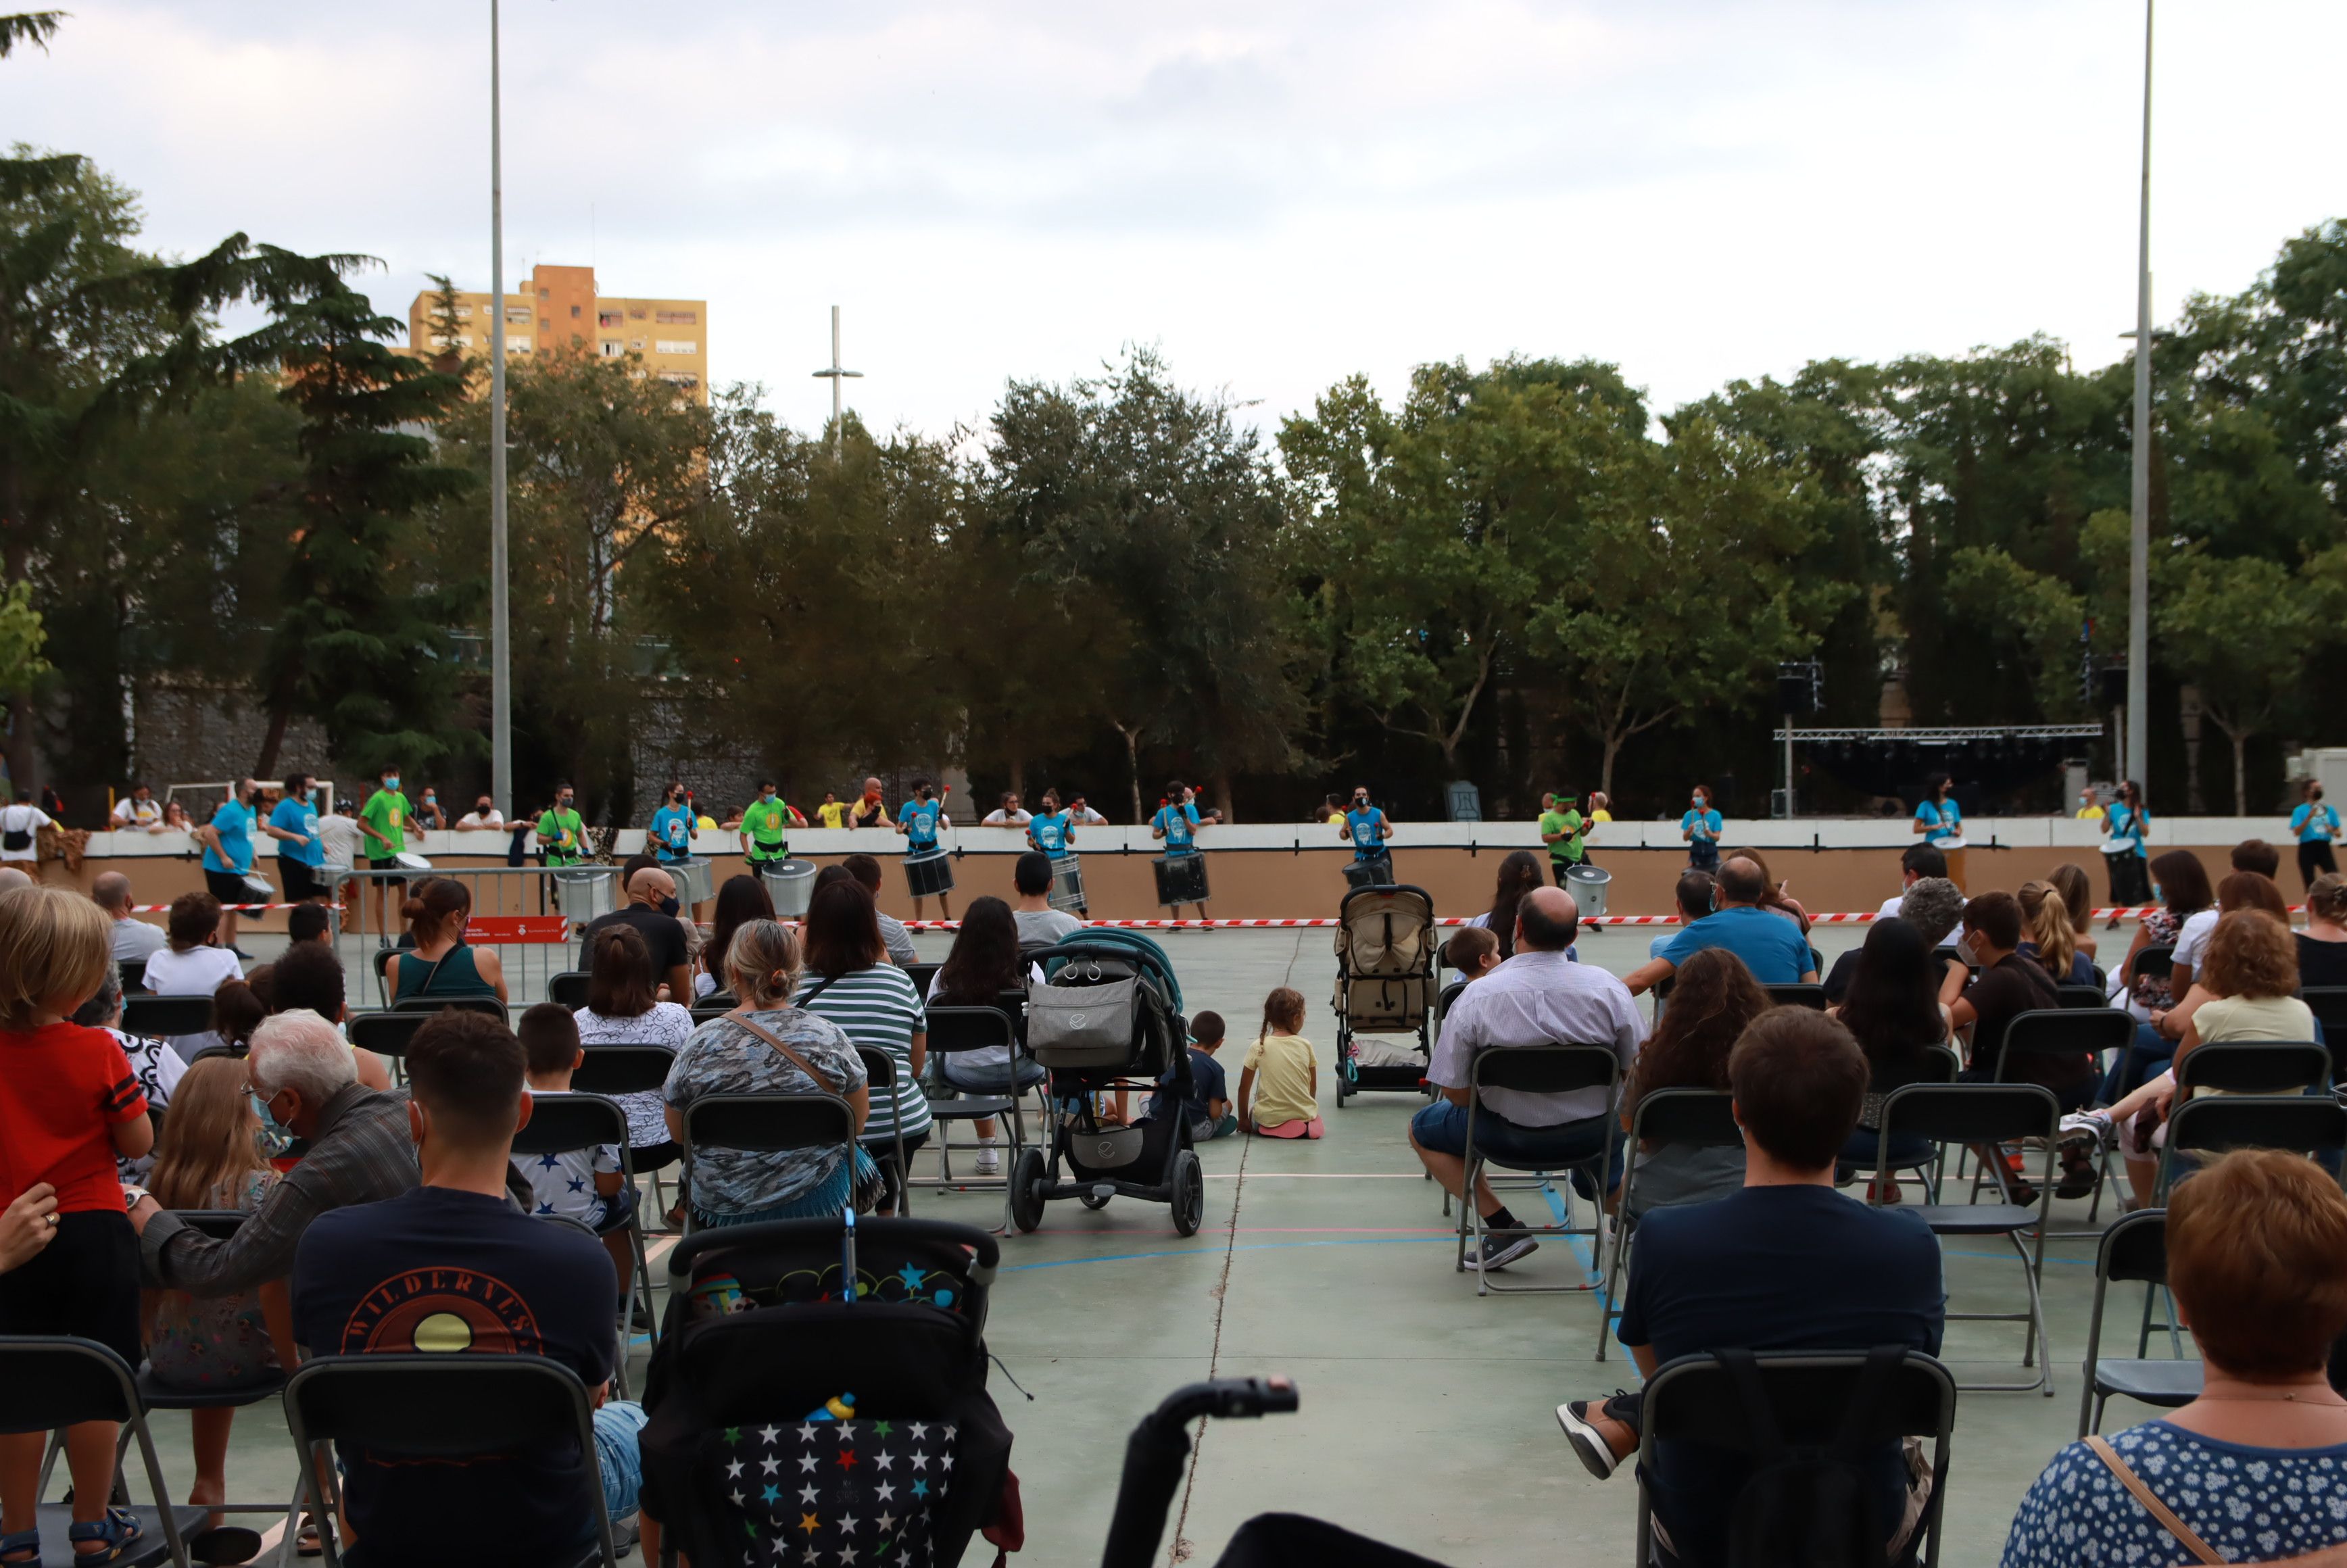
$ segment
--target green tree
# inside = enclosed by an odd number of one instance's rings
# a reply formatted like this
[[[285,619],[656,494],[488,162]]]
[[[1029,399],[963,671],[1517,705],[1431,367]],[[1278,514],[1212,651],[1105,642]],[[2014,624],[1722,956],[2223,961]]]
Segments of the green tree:
[[[2255,557],[2228,559],[2197,555],[2171,566],[2172,581],[2154,614],[2160,654],[2198,688],[2205,715],[2225,733],[2232,747],[2235,815],[2248,814],[2247,741],[2270,728],[2295,700],[2305,693],[2310,653],[2322,630],[2319,618],[2323,589],[2311,578],[2271,559]]]
[[[0,693],[13,693],[25,691],[49,668],[42,654],[47,638],[41,615],[32,603],[32,584],[21,580],[0,590]]]

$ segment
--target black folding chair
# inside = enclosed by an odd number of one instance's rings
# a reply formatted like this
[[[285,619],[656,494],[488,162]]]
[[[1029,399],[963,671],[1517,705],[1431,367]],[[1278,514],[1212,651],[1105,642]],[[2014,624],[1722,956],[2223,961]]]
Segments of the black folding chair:
[[[511,1153],[517,1157],[559,1155],[612,1146],[617,1150],[624,1192],[635,1192],[635,1176],[625,1108],[601,1094],[579,1091],[575,1085],[568,1093],[534,1093],[531,1119],[514,1134]],[[651,1344],[657,1348],[659,1326],[640,1213],[627,1226],[637,1287],[630,1295],[639,1297],[650,1325]],[[630,1397],[628,1367],[632,1331],[622,1328],[615,1368],[618,1393],[623,1399]]]
[[[2102,986],[2066,982],[2057,985],[2059,1006],[2065,1009],[2086,1010],[2106,1009],[2108,1005],[2108,999]]]
[[[508,1019],[508,1006],[493,996],[465,996],[437,997],[418,995],[393,1002],[390,1011],[431,1014],[446,1009],[477,1012],[504,1022]]]
[[[2332,1047],[2335,1062],[2347,1062],[2347,987],[2310,987],[2301,989],[2300,995],[2313,1014],[2323,1039]]]
[[[547,999],[559,1005],[574,1010],[586,1006],[590,976],[586,970],[569,970],[551,975],[547,981]]]
[[[1467,1272],[1471,1249],[1479,1297],[1492,1293],[1573,1293],[1601,1289],[1603,1279],[1563,1286],[1511,1286],[1493,1283],[1483,1264],[1486,1236],[1496,1234],[1591,1238],[1593,1246],[1602,1246],[1603,1201],[1617,1122],[1623,1067],[1612,1045],[1558,1043],[1535,1046],[1492,1048],[1479,1051],[1471,1067],[1463,1153],[1464,1170],[1458,1223],[1454,1272]],[[1604,1108],[1594,1119],[1606,1134],[1593,1156],[1552,1168],[1495,1159],[1479,1151],[1474,1141],[1482,1090],[1502,1089],[1529,1093],[1557,1094],[1594,1089],[1604,1091]],[[1553,1170],[1585,1170],[1598,1194],[1588,1226],[1571,1225],[1569,1203],[1557,1225],[1521,1225],[1504,1232],[1491,1232],[1472,1198],[1478,1177],[1486,1164],[1529,1173],[1544,1198],[1554,1194]]]
[[[416,1032],[433,1015],[411,1010],[356,1013],[350,1016],[345,1022],[345,1034],[354,1049],[370,1050],[392,1062],[395,1070],[404,1072],[404,1060]]]
[[[1436,1009],[1436,1020],[1438,1024],[1469,984],[1465,979],[1452,981],[1442,987],[1439,993]]]
[[[2204,1095],[2178,1104],[2168,1122],[2155,1200],[2163,1206],[2177,1178],[2178,1160],[2241,1148],[2294,1152],[2324,1159],[2334,1179],[2340,1174],[2342,1155],[2347,1153],[2347,1109],[2332,1096],[2289,1095]]]
[[[413,949],[397,948],[386,945],[374,949],[371,956],[371,967],[376,982],[380,1007],[389,1008],[391,1000],[388,981],[386,978],[386,966],[392,958]]]
[[[2085,1377],[2078,1430],[2080,1440],[2099,1430],[2106,1399],[2116,1395],[2164,1409],[2178,1409],[2198,1398],[2203,1384],[2203,1366],[2196,1358],[2147,1358],[2154,1294],[2164,1291],[2167,1281],[2164,1210],[2143,1210],[2122,1217],[2104,1233],[2097,1252],[2096,1286],[2084,1370]],[[2146,1286],[2142,1322],[2134,1358],[2102,1358],[2100,1345],[2107,1288],[2113,1282],[2141,1283]]]
[[[1634,1111],[1621,1201],[1615,1212],[1613,1248],[1606,1263],[1596,1359],[1605,1361],[1627,1247],[1637,1222],[1632,1206],[1639,1172],[1639,1152],[1646,1143],[1702,1148],[1742,1147],[1743,1134],[1733,1115],[1731,1093],[1717,1091],[1671,1087],[1642,1096]]]
[[[953,1148],[976,1149],[977,1144],[955,1144],[950,1138],[949,1123],[1008,1116],[1011,1132],[999,1181],[1006,1194],[1025,1143],[1021,1092],[1014,1088],[999,1092],[954,1092],[951,1098],[930,1098],[929,1109],[937,1132],[940,1174],[935,1179],[925,1178],[920,1184],[965,1190],[995,1186],[998,1178],[956,1179],[949,1169]],[[933,1006],[927,1009],[927,1051],[938,1065],[939,1082],[951,1088],[941,1069],[952,1055],[991,1047],[1008,1048],[1011,1080],[1015,1083],[1019,1064],[1029,1059],[1014,1020],[998,1007]]]
[[[2034,1205],[2004,1203],[1915,1205],[1914,1210],[1940,1237],[2001,1235],[2010,1242],[2022,1264],[2028,1297],[2027,1310],[2018,1313],[1947,1312],[1948,1320],[2016,1321],[2027,1324],[2023,1368],[2035,1367],[2037,1348],[2045,1334],[2041,1290],[2044,1249],[2052,1194],[2060,1112],[2053,1091],[2035,1084],[1960,1083],[1911,1085],[1895,1091],[1883,1102],[1879,1159],[1888,1160],[1891,1138],[1899,1133],[1917,1133],[1942,1143],[1983,1144],[1991,1149],[2033,1138],[2043,1139],[2045,1166]],[[1962,1384],[1966,1390],[2055,1392],[2050,1349],[2037,1378],[2030,1383]],[[2024,1231],[2032,1234],[2028,1247],[2020,1239]]]
[[[2181,1056],[2175,1070],[2178,1100],[2188,1100],[2203,1090],[2233,1095],[2289,1096],[2332,1082],[2332,1054],[2324,1046],[2310,1041],[2239,1040],[2199,1044]]]
[[[1948,1084],[1958,1081],[1963,1063],[1953,1047],[1940,1042],[1925,1048],[1914,1061],[1897,1071],[1881,1071],[1870,1077],[1869,1094],[1884,1095],[1912,1083]],[[1942,1151],[1936,1143],[1920,1158],[1895,1162],[1891,1166],[1879,1169],[1874,1162],[1880,1155],[1879,1141],[1876,1153],[1860,1161],[1842,1162],[1848,1173],[1894,1175],[1902,1171],[1914,1171],[1926,1187],[1928,1202],[1939,1202]]]
[[[2128,963],[2127,973],[2130,989],[2137,979],[2147,978],[2164,980],[2170,979],[2174,964],[2172,945],[2153,945],[2139,950]],[[2181,1002],[2181,997],[2171,999]]]
[[[728,1002],[720,1003],[712,999],[703,999],[702,1002],[692,1007],[690,1010],[696,1026],[723,1018],[734,1011],[738,1004]]]
[[[178,1568],[189,1568],[186,1534],[204,1529],[207,1509],[172,1504],[131,1369],[113,1349],[82,1337],[0,1335],[0,1389],[5,1389],[5,1425],[9,1430],[56,1431],[79,1423],[102,1420],[120,1423],[138,1447],[153,1505],[131,1508],[143,1535],[138,1544],[118,1563],[149,1564],[168,1560]],[[62,1561],[70,1522],[70,1507],[61,1503],[38,1505],[35,1517],[45,1542],[44,1561]],[[46,1494],[57,1450],[54,1439],[40,1475],[36,1496]],[[118,1456],[113,1500],[128,1504],[127,1482]]]
[[[773,1153],[839,1146],[852,1173],[857,1140],[852,1112],[845,1100],[831,1094],[748,1093],[707,1095],[684,1106],[682,1144],[689,1172],[696,1150],[715,1148],[742,1153]],[[692,1203],[685,1204],[685,1235],[696,1230]]]
[[[867,1074],[867,1105],[876,1103],[885,1094],[893,1130],[893,1154],[897,1178],[896,1185],[897,1217],[910,1218],[908,1182],[910,1172],[902,1123],[904,1099],[896,1057],[881,1048],[859,1045],[856,1049]]]
[[[1763,988],[1768,996],[1772,1006],[1790,1006],[1804,1007],[1821,1011],[1829,1006],[1822,983],[1784,983],[1768,985]]]
[[[120,988],[126,997],[145,993],[144,974],[147,959],[118,959],[117,964]]]
[[[2031,1055],[2068,1057],[2082,1054],[2091,1057],[2098,1076],[2105,1064],[2104,1053],[2115,1050],[2127,1053],[2135,1049],[2137,1021],[2126,1009],[2109,1007],[2064,1008],[2033,1009],[2015,1016],[2007,1026],[1993,1068],[1995,1082],[2012,1082],[2017,1058]],[[2098,1224],[2100,1198],[2111,1171],[2110,1151],[2105,1148],[2098,1153],[2096,1178],[2087,1218],[2089,1227]],[[2091,1229],[2055,1234],[2061,1239],[2093,1238],[2100,1232]],[[1974,1174],[1974,1195],[1989,1173],[1983,1170]]]
[[[283,1400],[288,1427],[303,1469],[326,1568],[339,1568],[341,1557],[333,1529],[338,1500],[317,1497],[316,1477],[333,1477],[335,1468],[324,1445],[336,1444],[425,1462],[460,1462],[576,1443],[591,1493],[597,1544],[579,1562],[616,1568],[617,1559],[598,1464],[589,1391],[577,1374],[562,1363],[540,1356],[478,1352],[466,1354],[365,1354],[321,1357],[306,1362],[287,1382]],[[286,1538],[295,1534],[297,1518],[288,1512]]]
[[[1687,1442],[1748,1455],[1760,1465],[1778,1458],[1787,1445],[1819,1446],[1841,1438],[1871,1357],[1898,1357],[1882,1399],[1865,1414],[1852,1438],[1889,1445],[1909,1436],[1931,1439],[1933,1484],[1930,1501],[1904,1548],[1891,1557],[1894,1563],[1920,1560],[1925,1568],[1937,1565],[1958,1389],[1945,1365],[1918,1350],[1871,1352],[1751,1352],[1748,1367],[1766,1409],[1751,1410],[1737,1373],[1726,1360],[1712,1355],[1684,1356],[1663,1366],[1645,1386],[1642,1404],[1637,1471],[1641,1480],[1635,1563],[1642,1568],[1655,1560],[1653,1505],[1644,1478],[1655,1473],[1657,1443]]]
[[[146,1038],[159,1038],[200,1034],[211,1030],[212,1002],[210,997],[139,995],[125,997],[120,1027],[124,1032]]]
[[[912,982],[917,993],[926,999],[931,984],[937,972],[943,967],[941,963],[920,962],[905,966],[903,969]]]
[[[675,1051],[664,1043],[647,1042],[634,1043],[613,1042],[584,1044],[582,1062],[572,1073],[572,1091],[614,1096],[662,1091],[674,1063]],[[637,1169],[650,1178],[655,1214],[666,1214],[666,1203],[659,1173],[671,1160],[665,1157]]]

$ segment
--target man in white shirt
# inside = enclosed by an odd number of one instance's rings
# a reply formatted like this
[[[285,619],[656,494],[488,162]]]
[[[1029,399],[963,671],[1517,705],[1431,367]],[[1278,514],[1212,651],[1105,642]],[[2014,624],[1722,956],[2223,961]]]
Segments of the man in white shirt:
[[[1071,824],[1075,825],[1107,825],[1107,819],[1096,811],[1089,807],[1085,795],[1080,792],[1071,795],[1068,807]]]
[[[0,810],[0,862],[32,866],[37,859],[37,831],[41,828],[55,825],[52,819],[36,806],[28,792],[18,791],[14,804]]]
[[[111,825],[117,830],[141,830],[156,834],[163,831],[162,806],[152,798],[151,787],[140,781],[133,784],[128,794],[118,800],[110,815]]]
[[[876,917],[890,961],[901,968],[920,961],[912,937],[901,921],[885,912],[876,910]],[[876,902],[883,881],[882,866],[876,857],[864,854],[855,854],[845,857],[841,864]]]
[[[1014,919],[1021,947],[1057,943],[1085,929],[1084,921],[1051,905],[1049,897],[1054,880],[1051,857],[1038,850],[1020,855],[1014,866]]]
[[[1519,907],[1514,956],[1468,988],[1451,1006],[1426,1075],[1442,1094],[1411,1119],[1409,1140],[1429,1173],[1455,1196],[1461,1194],[1471,1066],[1483,1050],[1582,1042],[1610,1047],[1626,1074],[1645,1037],[1645,1024],[1624,982],[1597,966],[1573,963],[1565,953],[1576,936],[1578,909],[1570,894],[1553,886],[1527,893]],[[1607,1091],[1603,1087],[1552,1094],[1496,1088],[1482,1091],[1475,1120],[1476,1141],[1486,1154],[1512,1163],[1557,1170],[1609,1151],[1618,1163],[1622,1135]],[[1538,1245],[1530,1235],[1506,1234],[1522,1226],[1480,1178],[1473,1198],[1487,1225],[1482,1267],[1495,1270],[1525,1255]]]
[[[475,808],[462,816],[456,822],[454,830],[459,832],[486,831],[502,831],[506,825],[505,819],[488,796],[484,795],[477,800]]]
[[[143,961],[169,943],[162,927],[137,919],[132,912],[132,889],[128,877],[118,872],[101,873],[93,882],[91,897],[112,919],[111,951],[116,963]]]
[[[1947,875],[1945,856],[1941,850],[1926,842],[1909,845],[1901,856],[1901,890],[1882,902],[1877,917],[1887,918],[1899,916],[1906,893],[1917,881],[1928,878],[1944,878]]]

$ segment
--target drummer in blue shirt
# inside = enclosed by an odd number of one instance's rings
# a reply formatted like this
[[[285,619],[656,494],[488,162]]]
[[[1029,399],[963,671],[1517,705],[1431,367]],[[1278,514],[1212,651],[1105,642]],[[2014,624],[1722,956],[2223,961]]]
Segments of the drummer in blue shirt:
[[[323,875],[324,853],[313,796],[314,782],[308,774],[292,774],[284,779],[282,795],[260,830],[278,841],[277,857],[284,897],[289,902],[323,900],[332,895]]]
[[[1392,836],[1392,826],[1383,811],[1373,804],[1367,786],[1356,786],[1350,805],[1341,819],[1341,836],[1354,845],[1356,863],[1389,858],[1389,854],[1383,843]]]
[[[1951,781],[1947,774],[1935,774],[1927,783],[1925,798],[1918,804],[1911,825],[1913,833],[1925,835],[1927,843],[1942,850],[1947,863],[1949,878],[1961,888],[1964,886],[1963,852],[1962,811],[1951,794]]]
[[[2336,870],[2332,846],[2341,831],[2341,819],[2336,810],[2323,803],[2323,790],[2320,782],[2310,782],[2305,787],[2305,798],[2291,815],[2290,826],[2297,838],[2297,859],[2302,880],[2310,892],[2315,876]]]
[[[1168,784],[1166,797],[1150,824],[1153,838],[1164,841],[1166,858],[1199,854],[1194,836],[1196,829],[1219,819],[1216,814],[1202,817],[1194,805],[1194,793],[1177,780]],[[1204,905],[1195,905],[1198,919],[1207,918]],[[1180,918],[1180,906],[1172,906],[1176,919]]]
[[[686,860],[692,856],[692,842],[697,835],[697,823],[689,804],[686,788],[680,781],[671,781],[664,794],[662,805],[651,815],[649,836],[658,859],[664,863]]]
[[[1692,791],[1690,807],[1682,815],[1682,837],[1689,845],[1689,866],[1695,869],[1716,872],[1719,865],[1718,842],[1724,825],[1721,814],[1712,807],[1710,792],[1707,785],[1697,784]]]
[[[905,803],[899,812],[896,830],[907,838],[907,860],[939,852],[938,825],[943,819],[944,801],[928,780],[916,780],[914,798]],[[942,919],[951,920],[948,894],[941,890],[938,895]],[[924,898],[917,893],[914,897],[916,921],[924,918]]]
[[[1026,826],[1026,835],[1030,845],[1056,861],[1066,858],[1072,849],[1072,815],[1062,807],[1056,790],[1047,790],[1041,799],[1042,811],[1033,814]]]
[[[242,959],[252,957],[237,948],[238,920],[235,906],[270,898],[269,893],[257,891],[245,879],[252,874],[254,850],[252,836],[258,823],[259,787],[255,781],[246,777],[237,782],[208,824],[199,828],[195,836],[205,845],[201,864],[207,887],[224,907],[219,928],[220,945]]]

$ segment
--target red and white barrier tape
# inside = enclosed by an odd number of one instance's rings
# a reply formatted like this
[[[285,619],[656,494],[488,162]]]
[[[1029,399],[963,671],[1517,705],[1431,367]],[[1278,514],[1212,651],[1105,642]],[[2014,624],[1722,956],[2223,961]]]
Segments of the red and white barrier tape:
[[[253,913],[290,910],[302,906],[299,903],[251,903],[222,905],[223,912]],[[169,904],[131,905],[132,913],[168,913],[172,906]],[[343,912],[345,907],[339,905],[321,906],[339,914]]]
[[[1332,928],[1342,923],[1335,917],[1307,918],[1097,919],[1084,922],[1089,928]],[[1587,927],[1654,927],[1677,925],[1680,917],[1676,915],[1612,915],[1583,917],[1579,923]],[[1881,917],[1879,911],[1813,913],[1809,917],[1812,925],[1870,923]],[[2140,918],[2158,911],[2161,906],[2097,908],[2089,915],[2092,919]],[[959,921],[916,920],[903,923],[908,930],[958,931]],[[1437,927],[1458,927],[1471,924],[1469,918],[1447,917],[1435,920]],[[2291,906],[2292,913],[2302,912],[2303,906]]]

